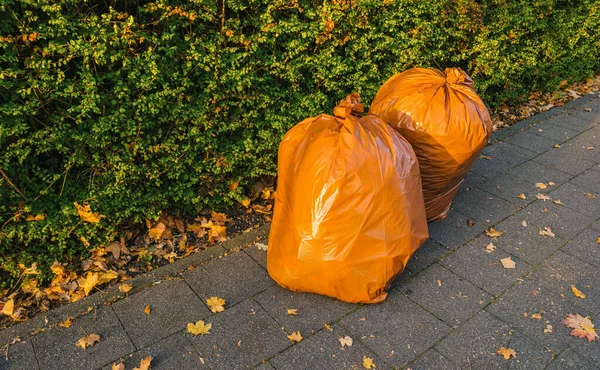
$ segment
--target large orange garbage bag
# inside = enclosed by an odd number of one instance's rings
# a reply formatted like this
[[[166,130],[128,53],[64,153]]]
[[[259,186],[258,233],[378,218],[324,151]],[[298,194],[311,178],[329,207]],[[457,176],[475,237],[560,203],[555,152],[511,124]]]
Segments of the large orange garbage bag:
[[[419,170],[416,157],[411,147],[403,138],[380,119],[371,115],[360,118],[353,115],[363,111],[357,94],[353,93],[334,110],[337,117],[324,114],[302,121],[286,133],[279,147],[278,162],[279,170],[275,204],[267,255],[268,272],[280,285],[292,290],[318,293],[349,302],[377,303],[385,299],[387,289],[396,275],[403,270],[409,258],[428,236]]]
[[[373,101],[369,113],[378,116],[391,125],[411,144],[418,158],[422,180],[427,219],[431,221],[445,218],[449,210],[452,201],[467,173],[488,141],[492,131],[492,125],[487,108],[473,89],[473,81],[465,72],[458,68],[447,68],[444,72],[435,69],[413,68],[402,73],[394,75],[380,88]]]

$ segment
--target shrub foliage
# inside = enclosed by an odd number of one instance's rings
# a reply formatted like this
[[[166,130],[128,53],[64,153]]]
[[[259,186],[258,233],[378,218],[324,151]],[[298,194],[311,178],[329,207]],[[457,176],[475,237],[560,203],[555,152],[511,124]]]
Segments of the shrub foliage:
[[[382,83],[393,73],[415,66],[431,67],[460,66],[471,74],[480,93],[491,106],[526,99],[530,91],[551,91],[563,80],[579,80],[590,76],[600,65],[600,2],[591,0],[422,0],[200,0],[147,2],[143,0],[0,0],[0,261],[5,277],[19,275],[19,264],[50,263],[55,259],[74,262],[87,251],[81,236],[96,246],[114,239],[120,226],[157,217],[162,210],[190,215],[204,208],[220,208],[241,200],[254,178],[275,175],[277,146],[284,132],[303,118],[332,110],[335,102],[354,90],[368,103]],[[91,209],[106,216],[98,223],[82,222],[73,203],[89,203]],[[26,221],[36,215],[44,215],[44,220]]]

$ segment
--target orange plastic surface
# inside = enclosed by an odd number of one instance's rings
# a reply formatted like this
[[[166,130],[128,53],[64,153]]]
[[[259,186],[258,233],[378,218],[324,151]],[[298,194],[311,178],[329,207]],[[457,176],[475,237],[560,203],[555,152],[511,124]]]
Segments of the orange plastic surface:
[[[292,290],[318,293],[349,302],[377,303],[385,299],[387,289],[396,275],[403,270],[409,258],[428,236],[418,163],[412,148],[403,138],[380,119],[371,115],[360,118],[353,116],[363,111],[356,94],[352,94],[333,111],[338,117],[322,115],[304,120],[287,132],[279,146],[278,167],[278,182],[267,256],[268,271],[272,278],[284,287]]]
[[[458,68],[447,68],[444,72],[434,69],[414,68],[393,76],[380,88],[376,95],[369,112],[380,117],[398,131],[412,146],[418,158],[422,178],[424,199],[428,221],[439,220],[446,217],[453,199],[469,170],[486,144],[492,132],[492,125],[487,108],[473,89],[473,82],[465,72]]]

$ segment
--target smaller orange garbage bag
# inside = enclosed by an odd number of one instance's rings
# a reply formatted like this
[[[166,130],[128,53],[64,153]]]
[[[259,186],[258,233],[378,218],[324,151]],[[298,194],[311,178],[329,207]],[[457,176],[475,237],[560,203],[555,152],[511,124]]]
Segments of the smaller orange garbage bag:
[[[458,68],[448,68],[443,72],[436,69],[414,68],[401,73],[394,75],[380,88],[373,101],[369,113],[377,115],[399,132],[412,146],[418,158],[423,185],[423,192],[428,221],[439,220],[445,218],[450,208],[452,201],[469,170],[487,143],[492,131],[492,126],[488,110],[473,88],[473,81],[465,72]]]
[[[364,110],[355,92],[333,110],[336,116],[322,115],[304,120],[287,132],[279,146],[277,190],[267,256],[268,271],[272,278],[284,287],[292,290],[318,293],[349,302],[377,303],[385,299],[387,289],[396,275],[403,270],[409,258],[428,236],[418,163],[412,148],[403,138],[380,119],[374,116],[356,117]]]

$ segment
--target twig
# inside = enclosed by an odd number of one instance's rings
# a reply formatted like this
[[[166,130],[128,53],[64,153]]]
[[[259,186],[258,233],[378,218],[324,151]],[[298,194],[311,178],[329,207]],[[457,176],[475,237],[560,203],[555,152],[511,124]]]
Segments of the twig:
[[[0,168],[0,172],[9,184],[10,185],[13,187],[24,200],[27,200],[25,196],[19,189],[8,177],[4,171]]]

